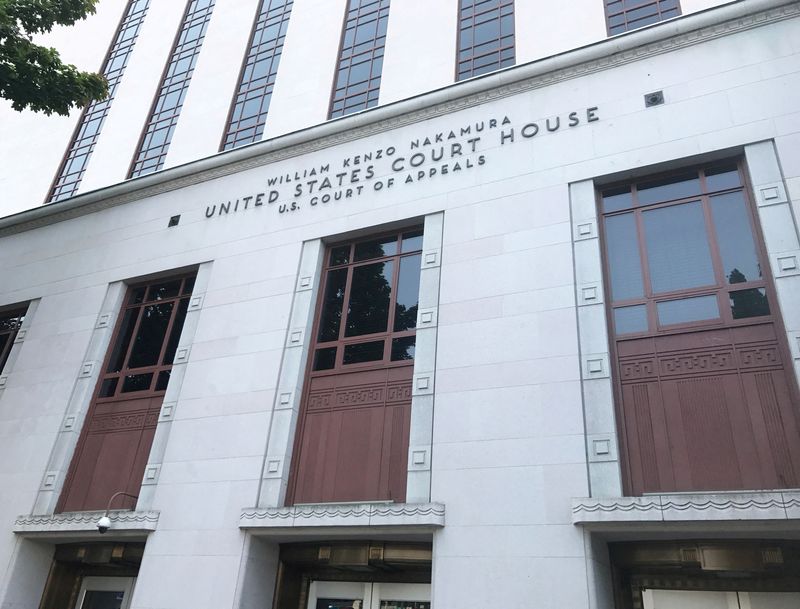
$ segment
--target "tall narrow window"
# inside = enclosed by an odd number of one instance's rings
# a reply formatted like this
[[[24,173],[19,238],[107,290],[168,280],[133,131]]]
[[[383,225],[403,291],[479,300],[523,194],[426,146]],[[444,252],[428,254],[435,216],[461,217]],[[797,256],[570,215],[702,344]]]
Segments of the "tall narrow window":
[[[163,77],[130,172],[129,177],[136,177],[162,169],[182,107],[211,16],[214,6],[215,0],[189,0],[179,33],[174,45]]]
[[[133,49],[148,8],[149,0],[130,0],[111,47],[103,65],[102,72],[108,82],[108,97],[104,100],[92,102],[84,111],[48,198],[48,202],[57,202],[73,196],[78,189],[95,146]]]
[[[293,0],[262,0],[252,35],[249,50],[246,56],[237,92],[233,104],[225,136],[221,148],[225,150],[260,140],[263,133],[293,4]]]
[[[505,67],[515,65],[514,0],[460,0],[457,72],[457,80],[461,80],[493,71]]]
[[[608,34],[613,35],[621,33],[674,17],[681,15],[679,0],[604,0]]]
[[[100,377],[59,502],[59,511],[78,511],[104,508],[113,494],[120,491],[138,495],[163,400],[177,351],[195,280],[194,275],[176,277],[133,286],[128,291]]]
[[[0,373],[2,373],[19,330],[24,320],[26,312],[26,308],[22,308],[0,313]]]
[[[791,363],[753,207],[748,196],[742,165],[726,162],[608,188],[600,196],[605,254],[608,316],[616,362],[616,380],[627,489],[634,493],[790,488],[800,485],[800,421]]]
[[[342,39],[330,111],[330,118],[336,118],[377,105],[378,101],[389,11],[390,0],[349,0]]]
[[[328,250],[311,348],[309,374],[304,391],[290,486],[290,500],[297,503],[372,500],[392,500],[401,502],[405,499],[411,399],[422,255],[422,229],[414,229],[379,237],[333,246]]]

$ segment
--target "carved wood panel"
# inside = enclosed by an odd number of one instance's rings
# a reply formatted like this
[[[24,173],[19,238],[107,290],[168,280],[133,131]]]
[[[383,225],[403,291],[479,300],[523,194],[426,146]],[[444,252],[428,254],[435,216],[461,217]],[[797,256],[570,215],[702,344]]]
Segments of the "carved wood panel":
[[[131,286],[127,293],[90,407],[88,411],[56,511],[104,510],[112,496],[121,491],[138,497],[164,396],[175,357],[194,282],[194,275],[157,280],[150,283]],[[133,508],[137,501],[130,497],[118,497],[112,508]]]
[[[88,418],[70,470],[70,474],[60,501],[59,511],[75,511],[105,508],[111,496],[118,491],[138,495],[154,434],[163,397],[159,396],[113,403],[113,413],[96,407]],[[120,496],[113,507],[118,508],[135,506],[135,500]]]
[[[311,378],[300,438],[297,466],[294,472],[294,503],[309,503],[369,500],[392,500],[400,502],[405,501],[407,460],[410,416],[412,366]]]
[[[764,323],[746,329],[713,330],[676,336],[625,341],[618,346],[623,422],[627,447],[627,463],[634,493],[750,489],[793,488],[800,484],[800,440],[799,423],[774,324]],[[696,345],[713,344],[713,348]]]

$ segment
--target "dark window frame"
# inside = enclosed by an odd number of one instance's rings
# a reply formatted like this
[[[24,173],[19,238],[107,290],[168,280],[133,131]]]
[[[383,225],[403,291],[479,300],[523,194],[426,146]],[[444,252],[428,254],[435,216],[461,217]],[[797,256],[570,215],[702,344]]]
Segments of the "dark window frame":
[[[650,0],[629,8],[623,5],[630,0],[603,0],[606,27],[608,36],[614,36],[680,16],[682,12],[680,0]],[[641,21],[654,15],[648,15],[629,21],[628,17],[631,13],[645,9],[650,7],[655,8],[657,19],[637,25],[636,21]],[[617,17],[622,17],[621,23],[612,25],[612,21]],[[611,7],[616,4],[622,4],[621,11]],[[666,4],[670,5],[666,9],[662,6]]]
[[[149,111],[127,174],[128,179],[135,178],[159,171],[163,168],[191,81],[213,11],[216,0],[187,0],[180,26],[177,31],[154,98]],[[182,35],[198,25],[202,28],[200,34],[190,41],[180,42]],[[177,103],[168,110],[158,110],[159,105],[176,92],[178,96]],[[188,57],[189,63],[187,69],[170,77],[170,70]],[[164,129],[167,131],[161,144],[152,145],[153,135]],[[203,6],[197,9],[197,3],[208,2]],[[151,151],[158,151],[158,154],[151,155]],[[155,164],[150,163],[155,158]]]
[[[2,374],[6,365],[20,328],[24,322],[28,308],[27,304],[23,305],[16,305],[6,308],[0,312],[0,321],[10,322],[10,327],[3,329],[0,325],[0,337],[7,336],[5,343],[0,346],[0,374]]]
[[[745,326],[762,321],[780,322],[777,297],[772,280],[768,257],[753,203],[746,171],[743,161],[730,160],[691,167],[699,178],[701,190],[699,194],[647,204],[638,204],[638,185],[687,174],[685,169],[650,175],[637,179],[602,187],[597,193],[598,217],[606,295],[608,328],[613,341],[617,341],[685,332],[691,330]],[[643,216],[646,211],[673,207],[700,200],[703,213],[705,234],[713,269],[715,283],[706,285],[654,293],[651,284]],[[727,283],[721,257],[720,244],[712,216],[711,197],[737,192],[742,193],[757,257],[761,267],[761,279],[737,283]],[[605,218],[634,213],[639,259],[642,276],[643,293],[642,297],[613,299],[611,283],[611,269],[608,251],[608,238],[605,227]],[[665,325],[658,322],[657,303],[711,295],[716,296],[720,314],[718,318]],[[748,289],[765,289],[770,315],[735,319],[729,303],[730,293]],[[617,334],[614,316],[614,309],[645,304],[647,308],[648,330]],[[740,186],[714,190],[708,190],[706,172],[735,165],[739,175]],[[629,208],[607,212],[603,211],[603,192],[614,191],[630,185],[633,201]]]
[[[112,338],[109,343],[95,391],[95,402],[99,404],[124,400],[146,398],[163,395],[167,388],[156,389],[160,372],[170,372],[174,365],[174,361],[165,364],[164,360],[181,301],[187,301],[187,313],[196,278],[196,272],[189,272],[130,284],[126,291],[125,298],[119,311],[117,321]],[[128,366],[142,318],[142,312],[148,305],[174,303],[161,345],[156,364],[132,368]],[[119,371],[108,371],[120,343],[126,312],[137,310],[136,319],[122,359],[122,364]],[[150,287],[174,281],[181,281],[177,296],[156,300],[147,300]],[[125,376],[153,374],[147,390],[122,392]],[[117,382],[110,395],[102,396],[104,382],[116,378]],[[138,303],[132,302],[136,292],[141,289],[145,289],[145,299]],[[183,330],[182,325],[178,337]]]
[[[313,330],[308,359],[308,374],[315,377],[333,375],[373,368],[399,367],[413,365],[414,358],[391,361],[392,340],[396,339],[416,336],[417,326],[410,330],[394,331],[394,326],[400,274],[400,263],[403,258],[421,255],[423,248],[402,252],[402,235],[423,231],[422,225],[385,233],[379,233],[355,240],[334,243],[327,245],[314,319]],[[393,270],[386,331],[346,337],[348,305],[350,300],[354,269],[381,262],[393,262]],[[346,269],[347,273],[337,340],[319,341],[319,333],[324,311],[324,298],[331,271]],[[382,359],[359,363],[343,364],[345,346],[372,342],[378,340],[384,340]],[[354,252],[357,245],[383,239],[395,235],[398,253],[354,262]],[[314,370],[315,355],[318,350],[336,347],[335,366],[328,369]],[[334,265],[330,263],[332,251],[343,246],[350,246],[349,263]]]
[[[483,9],[475,10],[475,5],[483,0],[458,0],[457,32],[456,41],[456,59],[454,69],[455,78],[456,82],[483,75],[506,67],[510,67],[516,64],[516,21],[514,0],[500,0]],[[510,7],[512,26],[512,32],[494,39],[497,44],[496,48],[475,55],[476,44],[462,45],[462,37],[466,31],[475,29],[477,19],[494,10],[498,11],[498,21],[509,14],[503,12]],[[477,71],[474,65],[474,61],[497,54],[497,62],[483,66],[478,66]],[[502,55],[511,49],[511,57],[503,59]],[[503,44],[503,39],[511,37],[511,44]],[[484,46],[493,41],[488,41],[476,46]],[[461,69],[462,64],[469,65],[468,69]],[[464,21],[470,21],[470,26],[464,26]],[[463,59],[462,53],[468,53]],[[471,14],[467,12],[472,10]]]
[[[149,0],[129,0],[106,55],[101,72],[108,79],[108,97],[103,100],[94,101],[84,108],[72,135],[57,172],[48,191],[46,203],[55,203],[72,197],[78,191],[113,101],[119,84],[122,79],[149,7]],[[78,172],[64,173],[79,156],[86,156]],[[92,135],[86,135],[87,125],[95,121],[100,121]],[[110,68],[118,59],[123,63],[110,72]],[[129,31],[133,31],[133,35],[128,37]],[[143,7],[139,8],[138,3],[143,3]]]
[[[355,32],[359,26],[361,18],[376,14],[375,20],[379,21],[384,18],[388,21],[391,0],[347,0],[334,73],[328,111],[328,120],[338,118],[377,106],[380,100],[380,89],[386,38],[386,32],[371,40],[372,45],[355,54],[353,50],[368,43],[355,44]],[[345,63],[347,71],[353,67],[352,59],[366,53],[372,53],[369,62],[369,76],[366,81],[366,89],[362,92],[347,94],[352,85],[348,76],[343,87],[343,94],[337,96],[339,77]],[[347,31],[352,27],[354,34],[353,45],[345,46]],[[364,102],[348,105],[348,100],[364,95]],[[378,76],[373,76],[374,65],[378,60],[382,64]],[[375,9],[363,10],[371,5],[378,5]],[[376,24],[376,35],[380,26]],[[336,107],[341,102],[341,108]]]
[[[261,0],[254,21],[249,39],[249,46],[244,57],[237,81],[237,87],[232,99],[219,149],[221,151],[229,150],[258,141],[262,138],[267,118],[285,40],[286,32],[282,31],[274,41],[256,43],[256,39],[277,19],[281,30],[287,29],[295,0]],[[241,127],[242,118],[234,119],[239,104],[243,105],[255,99],[260,99],[261,108],[255,117],[254,126]],[[258,79],[264,83],[253,86],[253,78],[245,80],[247,70],[259,62],[268,60],[272,63],[266,77]],[[242,133],[252,129],[254,133],[242,136]],[[283,2],[282,6],[271,6],[276,2]]]

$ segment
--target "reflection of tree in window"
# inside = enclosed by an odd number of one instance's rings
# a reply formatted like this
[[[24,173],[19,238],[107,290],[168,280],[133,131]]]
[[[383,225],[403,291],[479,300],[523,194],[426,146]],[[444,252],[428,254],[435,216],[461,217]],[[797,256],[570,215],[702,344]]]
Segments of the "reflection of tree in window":
[[[371,264],[357,267],[353,271],[351,290],[347,319],[346,336],[355,336],[387,331],[393,266],[391,262]]]
[[[761,288],[752,288],[743,290],[733,291],[729,293],[733,319],[740,319],[760,316],[769,315],[770,311],[765,289]],[[744,275],[735,268],[729,276],[729,283],[742,283],[746,281]]]

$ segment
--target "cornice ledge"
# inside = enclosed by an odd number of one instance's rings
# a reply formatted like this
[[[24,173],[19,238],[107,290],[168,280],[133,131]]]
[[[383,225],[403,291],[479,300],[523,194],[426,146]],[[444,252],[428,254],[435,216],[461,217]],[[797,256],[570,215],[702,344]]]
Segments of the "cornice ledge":
[[[673,19],[552,56],[458,83],[414,97],[375,108],[179,166],[76,196],[63,202],[42,206],[0,219],[0,236],[18,233],[251,169],[267,165],[493,101],[701,43],[728,35],[800,16],[800,3],[781,0],[740,0],[735,2]]]
[[[699,494],[666,494],[642,497],[576,498],[572,500],[572,524],[590,525],[596,523],[669,522],[765,520],[800,520],[800,491],[766,491]]]
[[[105,513],[104,511],[91,511],[87,512],[71,512],[48,515],[20,515],[15,521],[13,531],[18,534],[78,533],[97,532],[96,523]],[[158,523],[160,513],[156,511],[111,511],[108,515],[112,523],[111,530],[115,532],[120,531],[139,531],[146,532],[155,531]]]
[[[357,527],[384,526],[401,527],[405,526],[438,528],[444,526],[445,506],[440,503],[411,504],[375,503],[357,503],[353,504],[327,504],[305,505],[277,508],[249,508],[243,510],[240,519],[240,528],[285,528],[308,527]]]

